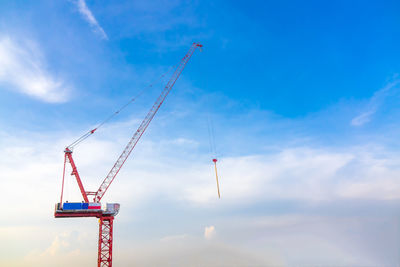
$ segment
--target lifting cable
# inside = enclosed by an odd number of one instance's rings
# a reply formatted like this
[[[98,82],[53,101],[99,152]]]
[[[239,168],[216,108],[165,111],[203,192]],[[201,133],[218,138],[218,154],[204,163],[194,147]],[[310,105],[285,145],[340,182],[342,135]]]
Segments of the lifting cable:
[[[90,136],[101,127],[116,116],[117,115],[124,109],[138,98],[147,90],[150,88],[160,80],[162,81],[162,79],[166,77],[167,74],[171,72],[171,70],[175,68],[178,65],[173,65],[164,73],[147,86],[142,89],[136,96],[132,98],[125,104],[112,114],[109,116],[104,120],[96,127],[94,129],[90,130],[84,134],[68,146],[66,147],[72,151],[74,147],[86,139]]]
[[[208,115],[207,120],[208,122],[207,126],[208,126],[209,144],[210,148],[210,152],[212,155],[212,156],[216,157],[216,151],[215,134],[214,127],[212,119],[210,115]]]

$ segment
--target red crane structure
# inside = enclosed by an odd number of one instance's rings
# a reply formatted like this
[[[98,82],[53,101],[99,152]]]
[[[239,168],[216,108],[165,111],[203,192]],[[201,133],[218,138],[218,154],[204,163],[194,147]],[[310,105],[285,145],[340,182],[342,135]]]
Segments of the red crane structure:
[[[113,223],[114,217],[118,214],[120,206],[118,203],[107,203],[104,209],[102,208],[100,202],[109,187],[124,164],[134,148],[147,128],[182,72],[195,50],[203,46],[198,43],[193,43],[187,54],[183,57],[161,93],[149,111],[115,163],[101,184],[97,191],[86,191],[84,187],[80,176],[72,156],[74,146],[95,132],[97,128],[90,131],[77,140],[69,146],[65,148],[64,164],[60,202],[56,204],[54,216],[58,218],[87,217],[94,217],[99,219],[98,261],[98,267],[108,266],[112,266]],[[71,175],[75,176],[80,191],[83,198],[82,202],[68,202],[63,203],[63,199],[65,172],[67,162],[71,165],[72,171]],[[94,196],[91,203],[88,196]]]

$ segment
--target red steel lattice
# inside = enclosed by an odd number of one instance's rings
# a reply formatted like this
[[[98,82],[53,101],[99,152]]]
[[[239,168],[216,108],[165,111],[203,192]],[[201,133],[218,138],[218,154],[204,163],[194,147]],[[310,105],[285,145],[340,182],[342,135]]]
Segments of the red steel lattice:
[[[111,267],[112,265],[112,254],[113,234],[113,222],[114,218],[113,216],[109,216],[105,217],[101,216],[99,220],[99,232],[98,255],[98,267]]]

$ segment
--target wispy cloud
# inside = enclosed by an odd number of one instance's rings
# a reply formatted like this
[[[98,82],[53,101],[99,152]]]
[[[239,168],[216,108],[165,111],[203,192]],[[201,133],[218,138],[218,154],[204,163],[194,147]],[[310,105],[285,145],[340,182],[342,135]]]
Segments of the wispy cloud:
[[[388,84],[383,88],[375,92],[374,94],[369,101],[366,110],[351,120],[351,125],[354,126],[361,126],[369,122],[374,114],[376,113],[379,107],[380,106],[381,106],[389,91],[398,84],[399,84],[400,80],[395,81]]]
[[[366,111],[355,117],[351,120],[351,125],[354,126],[359,126],[363,125],[371,120],[371,118],[376,111],[376,107],[373,107]]]
[[[86,4],[87,3],[83,0],[79,0],[75,3],[78,7],[79,11],[83,17],[90,25],[95,33],[99,35],[103,39],[108,40],[108,36],[107,35],[96,19],[91,11]]]
[[[0,37],[0,83],[1,87],[17,91],[47,102],[64,102],[67,100],[68,86],[62,81],[54,77],[45,67],[46,61],[43,56],[41,50],[36,43],[30,40],[25,40],[17,42],[9,37]]]

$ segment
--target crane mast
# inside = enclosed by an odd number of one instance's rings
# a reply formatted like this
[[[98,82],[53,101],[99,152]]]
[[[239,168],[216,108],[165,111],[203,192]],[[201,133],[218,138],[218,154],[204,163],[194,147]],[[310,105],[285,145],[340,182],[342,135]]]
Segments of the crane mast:
[[[72,156],[72,147],[86,138],[95,132],[97,128],[90,131],[66,148],[64,152],[64,165],[60,203],[56,204],[54,216],[60,218],[95,217],[99,219],[98,263],[98,267],[105,266],[112,266],[113,223],[114,217],[118,214],[120,205],[117,203],[107,203],[106,208],[102,210],[100,201],[122,167],[136,145],[147,128],[177,80],[196,49],[203,46],[198,43],[193,43],[186,55],[182,58],[168,82],[155,102],[141,123],[139,127],[134,133],[130,140],[117,160],[101,184],[98,190],[94,192],[90,192],[85,190],[76,166]],[[72,171],[71,175],[75,176],[84,201],[72,203],[63,203],[63,196],[65,172],[65,168],[67,163],[71,164]],[[93,202],[89,202],[89,195],[94,196]]]

